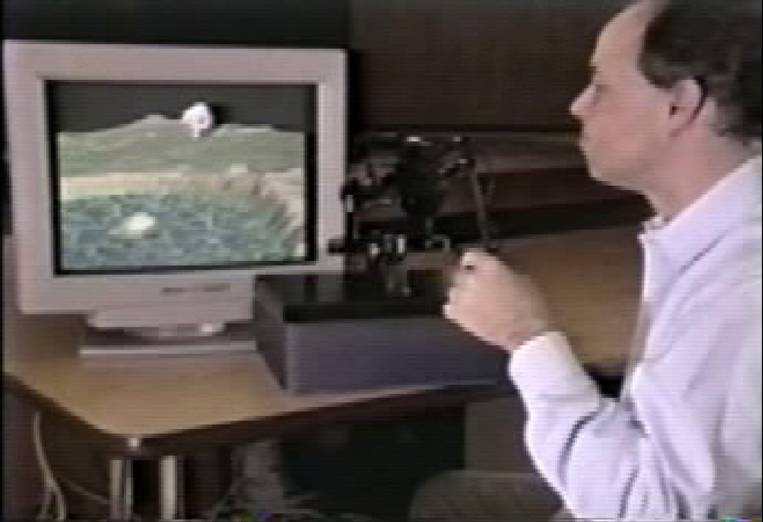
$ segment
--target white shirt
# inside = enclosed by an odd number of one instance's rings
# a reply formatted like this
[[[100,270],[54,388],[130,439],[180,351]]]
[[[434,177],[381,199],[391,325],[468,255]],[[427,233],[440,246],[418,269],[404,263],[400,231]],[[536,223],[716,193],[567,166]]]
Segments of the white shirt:
[[[729,516],[760,515],[761,511],[761,156],[743,163],[665,226],[654,219],[640,237],[644,253],[644,279],[640,326],[637,330],[632,361],[619,400],[603,397],[572,353],[565,337],[556,331],[537,337],[513,352],[508,370],[529,412],[525,435],[529,453],[539,471],[563,499],[567,508],[577,517],[635,520],[701,520]]]

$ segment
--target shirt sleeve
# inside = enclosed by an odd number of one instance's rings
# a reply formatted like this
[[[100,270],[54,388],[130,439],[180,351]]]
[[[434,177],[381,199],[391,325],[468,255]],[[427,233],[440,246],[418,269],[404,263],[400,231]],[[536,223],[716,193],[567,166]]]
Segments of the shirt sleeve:
[[[619,400],[603,397],[574,356],[564,335],[557,332],[548,333],[527,343],[513,354],[508,367],[527,409],[526,444],[536,467],[563,499],[567,508],[577,517],[631,520],[675,520],[685,518],[698,520],[735,513],[718,513],[718,506],[739,506],[719,491],[718,452],[731,456],[734,462],[754,462],[747,475],[736,478],[760,491],[760,419],[750,418],[744,411],[760,411],[760,286],[743,289],[691,304],[675,319],[672,337],[665,340],[665,356],[653,361],[645,360],[636,365],[629,395]],[[727,433],[740,434],[732,444],[723,444]]]

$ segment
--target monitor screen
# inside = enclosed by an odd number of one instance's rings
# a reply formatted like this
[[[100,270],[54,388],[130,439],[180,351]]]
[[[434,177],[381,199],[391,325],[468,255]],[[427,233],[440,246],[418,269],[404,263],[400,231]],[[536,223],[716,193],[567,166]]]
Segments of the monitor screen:
[[[315,261],[315,85],[237,85],[46,81],[52,185],[55,265],[58,274],[103,273],[299,263]]]
[[[77,43],[4,41],[4,80],[11,181],[12,232],[18,305],[24,313],[82,313],[92,327],[103,329],[157,327],[205,322],[227,323],[252,319],[253,279],[261,274],[342,271],[343,259],[329,252],[329,242],[343,235],[343,211],[339,195],[346,168],[346,51],[337,49]]]

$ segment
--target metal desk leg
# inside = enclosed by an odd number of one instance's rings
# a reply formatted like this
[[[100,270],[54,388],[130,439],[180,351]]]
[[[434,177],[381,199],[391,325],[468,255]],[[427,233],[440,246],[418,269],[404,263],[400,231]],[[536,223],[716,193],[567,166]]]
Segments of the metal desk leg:
[[[131,520],[133,513],[133,477],[132,462],[128,459],[110,459],[109,493],[110,497],[109,517],[114,520]]]
[[[182,515],[180,512],[180,492],[179,479],[180,475],[179,470],[179,457],[175,456],[166,456],[161,458],[159,463],[160,481],[160,520],[173,520]]]

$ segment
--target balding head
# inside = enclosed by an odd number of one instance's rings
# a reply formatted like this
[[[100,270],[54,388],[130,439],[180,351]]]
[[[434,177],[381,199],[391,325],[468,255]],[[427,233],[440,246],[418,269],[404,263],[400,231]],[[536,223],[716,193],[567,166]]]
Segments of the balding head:
[[[654,12],[653,1],[641,1],[633,4],[621,11],[608,22],[599,34],[595,50],[590,62],[593,68],[598,69],[605,63],[607,67],[616,66],[619,72],[622,73],[630,68],[632,73],[637,75],[638,71],[634,66],[638,63],[636,59],[641,52],[646,27]]]

